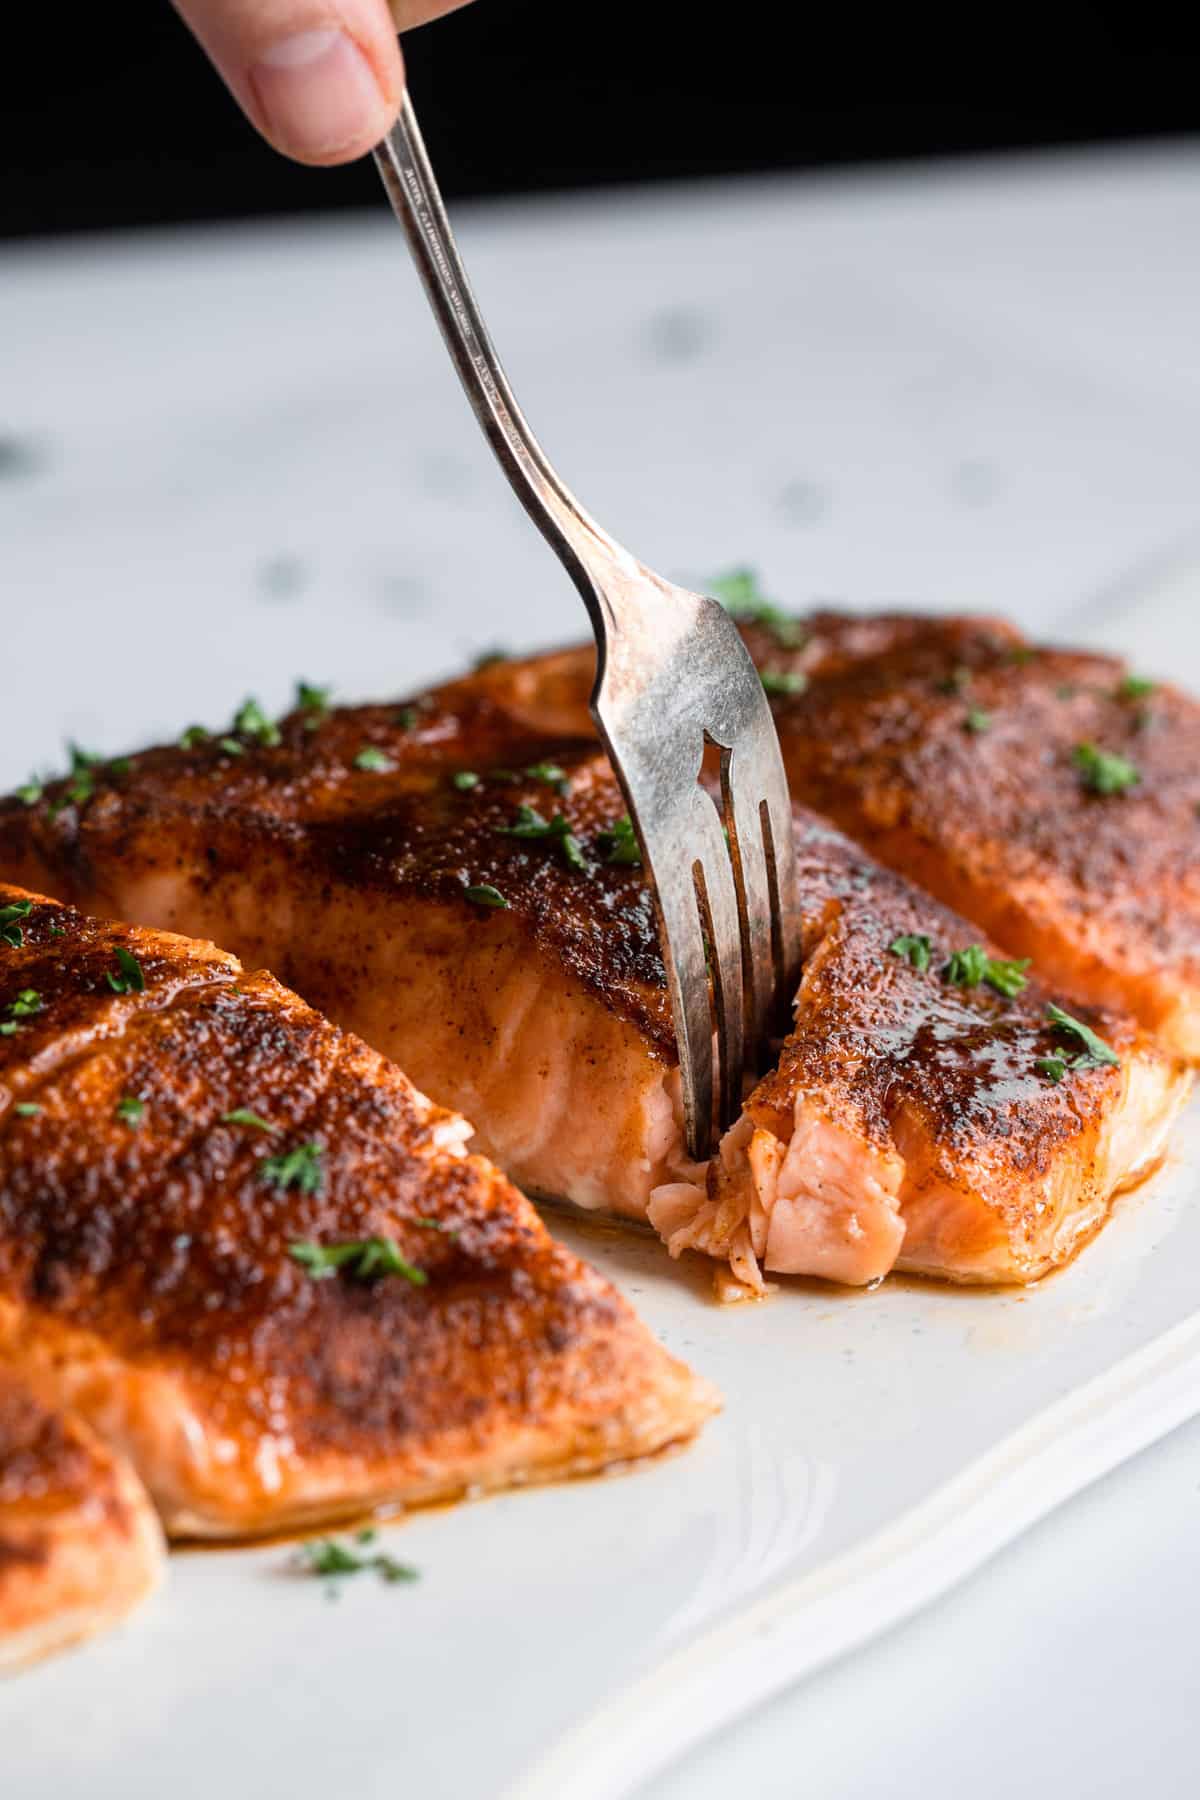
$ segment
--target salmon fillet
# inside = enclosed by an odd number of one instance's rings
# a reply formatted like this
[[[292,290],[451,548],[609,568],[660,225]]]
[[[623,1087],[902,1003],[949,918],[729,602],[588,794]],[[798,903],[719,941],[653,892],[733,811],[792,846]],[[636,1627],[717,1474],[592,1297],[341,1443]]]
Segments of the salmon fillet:
[[[1095,1005],[1120,1007],[1134,1014],[1171,1052],[1200,1062],[1200,704],[1168,684],[1143,682],[1115,657],[1031,645],[1000,620],[897,617],[854,618],[822,613],[796,622],[786,647],[767,625],[746,625],[747,640],[760,665],[807,684],[772,697],[793,796],[834,820],[875,855],[978,923],[1014,955],[1031,957],[1045,979]]]
[[[1129,1015],[1056,1007],[1054,996],[956,914],[873,862],[838,832],[810,815],[797,831],[798,884],[804,934],[804,968],[791,1031],[774,1070],[757,1085],[701,1178],[662,1186],[650,1197],[649,1216],[675,1255],[692,1248],[729,1262],[726,1298],[764,1291],[763,1269],[868,1285],[895,1268],[967,1282],[1030,1282],[1067,1260],[1105,1219],[1113,1197],[1155,1168],[1191,1079],[1185,1064],[1165,1057]],[[1090,1056],[1086,1032],[1102,1039]]]
[[[624,804],[610,767],[587,732],[588,656],[567,652],[494,667],[405,705],[293,714],[278,726],[278,742],[208,743],[146,752],[117,773],[101,772],[80,802],[55,788],[33,804],[0,806],[0,865],[98,911],[219,938],[249,962],[273,967],[309,1000],[401,1062],[421,1087],[474,1120],[481,1144],[523,1187],[654,1222],[677,1249],[711,1176],[686,1158],[674,1038],[649,889],[617,828]],[[1148,1070],[1145,1082],[1098,1081],[1089,1088],[1096,1131],[1121,1147],[1105,1162],[1078,1135],[1054,1164],[1064,1215],[1058,1257],[1094,1227],[1116,1188],[1161,1153],[1161,1136],[1187,1081],[1138,1039],[1128,1067]],[[1039,1204],[1045,1117],[1065,1118],[1080,1077],[1072,1075],[1058,1099],[1047,1095],[1006,1125],[1011,1162],[978,1156],[977,1237],[990,1239],[998,1209]],[[969,1279],[1030,1279],[1046,1255],[1016,1243],[986,1258],[963,1222],[926,1261],[929,1272]],[[844,844],[796,895],[811,943],[842,899]],[[967,1058],[962,1089],[937,1093],[935,1126],[947,1136],[963,1103],[985,1112],[995,1086],[985,1060]],[[874,1178],[879,1148],[867,1116],[850,1125],[846,1185]],[[862,1264],[847,1259],[838,1280],[872,1280],[899,1255],[895,1219],[884,1234],[892,1249]],[[913,1046],[890,1032],[879,1079],[902,1081]],[[877,955],[866,912],[853,908],[849,957]],[[813,814],[797,811],[801,839],[834,844]],[[990,1025],[986,995],[964,1000],[968,1025]],[[818,1036],[809,1052],[836,1081],[835,1051]],[[958,918],[944,928],[961,948],[979,934]],[[1041,1016],[1029,1022],[1029,1041],[1048,1054]],[[921,912],[930,901],[913,891],[896,910]],[[1124,1044],[1132,1025],[1113,1023]]]
[[[35,806],[0,800],[0,872],[99,914],[217,940],[250,967],[269,968],[312,1005],[399,1063],[418,1087],[475,1122],[478,1146],[526,1189],[642,1219],[652,1187],[687,1171],[678,1066],[652,902],[640,868],[608,860],[604,838],[626,811],[611,769],[592,739],[547,737],[520,722],[499,672],[442,688],[418,703],[348,709],[282,720],[275,745],[245,736],[144,752],[118,770],[89,771],[90,794],[74,801],[70,784],[50,788]],[[548,824],[561,814],[572,835],[512,835],[528,812]]]
[[[48,1410],[12,1375],[0,1367],[0,1674],[11,1672],[114,1625],[145,1598],[160,1581],[164,1560],[161,1530],[152,1505],[128,1462],[109,1448],[78,1418]]]
[[[741,618],[742,634],[769,687],[793,797],[834,821],[876,856],[979,924],[1014,955],[1031,957],[1047,980],[1088,1002],[1130,1010],[1172,1052],[1200,1062],[1200,703],[1167,683],[1146,681],[1114,657],[1030,644],[1011,624],[991,618],[819,613],[789,617],[767,606]],[[594,653],[581,648],[499,665],[483,675],[497,701],[531,724],[543,708],[554,729],[587,734]]]
[[[486,1161],[463,1151],[468,1125],[433,1105],[366,1044],[332,1026],[266,974],[247,975],[234,958],[200,942],[100,922],[8,887],[0,895],[0,1356],[43,1404],[76,1412],[135,1466],[171,1535],[239,1536],[602,1468],[689,1438],[716,1405],[712,1391],[658,1345],[615,1290],[549,1236],[530,1204]]]

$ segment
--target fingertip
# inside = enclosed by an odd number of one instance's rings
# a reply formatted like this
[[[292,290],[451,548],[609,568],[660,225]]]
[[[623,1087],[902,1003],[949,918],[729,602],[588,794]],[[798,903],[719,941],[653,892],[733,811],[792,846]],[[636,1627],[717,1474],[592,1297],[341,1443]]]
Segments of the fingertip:
[[[286,155],[308,165],[329,166],[348,162],[366,153],[383,138],[394,123],[403,90],[404,72],[398,42],[389,31],[364,40],[339,26],[322,26],[289,34],[259,48],[246,72],[247,98],[252,119],[270,143]]]

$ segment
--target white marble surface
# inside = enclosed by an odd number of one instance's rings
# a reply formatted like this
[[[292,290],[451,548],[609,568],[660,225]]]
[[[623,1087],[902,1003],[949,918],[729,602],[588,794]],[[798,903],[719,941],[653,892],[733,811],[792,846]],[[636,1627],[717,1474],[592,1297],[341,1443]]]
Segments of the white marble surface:
[[[462,228],[480,294],[534,425],[593,511],[652,563],[692,577],[750,558],[787,599],[996,608],[1042,631],[1113,643],[1200,686],[1200,331],[1200,153],[1007,164],[946,175],[780,182],[475,211]],[[518,646],[579,633],[579,606],[488,462],[388,221],[221,232],[6,253],[0,260],[0,438],[19,446],[0,485],[0,784],[57,761],[64,735],[113,752],[137,736],[227,715],[249,689],[278,706],[298,673],[362,694],[414,687],[457,653],[499,640]],[[740,1780],[767,1794],[973,1791],[1110,1792],[1114,1769],[1139,1770],[1157,1796],[1195,1791],[1195,1760],[1177,1712],[1198,1570],[1196,1428],[1048,1522],[959,1595],[696,1755],[645,1795],[700,1800]],[[1142,1763],[1115,1750],[1121,1719],[1142,1739]]]

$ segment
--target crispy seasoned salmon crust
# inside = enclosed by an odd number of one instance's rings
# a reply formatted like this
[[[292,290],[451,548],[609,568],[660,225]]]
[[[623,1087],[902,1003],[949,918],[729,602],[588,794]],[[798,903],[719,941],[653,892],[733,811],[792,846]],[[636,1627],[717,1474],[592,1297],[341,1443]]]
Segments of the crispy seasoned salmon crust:
[[[1012,954],[1032,956],[1044,978],[1081,999],[1130,1011],[1172,1052],[1200,1062],[1200,703],[1165,682],[1145,682],[1116,657],[1031,644],[1009,623],[995,618],[815,613],[789,618],[771,611],[742,618],[742,632],[757,664],[766,674],[794,799],[831,819],[876,856],[978,924]],[[554,730],[587,734],[593,652],[576,649],[498,665],[481,676],[494,700],[528,725],[543,712]]]
[[[81,1420],[44,1408],[19,1380],[0,1365],[0,1673],[11,1672],[117,1623],[159,1583],[164,1561],[161,1530],[152,1505],[129,1463],[102,1443]]]
[[[550,1238],[531,1206],[484,1159],[463,1153],[466,1123],[434,1106],[365,1044],[326,1022],[268,975],[247,976],[230,955],[164,934],[102,924],[38,898],[0,944],[0,1016],[17,1027],[0,1038],[0,1354],[45,1402],[74,1408],[132,1460],[173,1534],[237,1535],[599,1468],[687,1439],[715,1406],[711,1391],[662,1350],[611,1286]],[[394,1271],[358,1280],[353,1267],[320,1279],[292,1250],[362,1243],[386,1239]],[[0,889],[0,909],[30,905],[18,890]]]
[[[741,1291],[761,1293],[764,1269],[867,1285],[896,1267],[964,1282],[1028,1282],[1067,1260],[1104,1220],[1113,1197],[1154,1169],[1191,1080],[1184,1065],[1163,1056],[1129,1016],[1077,1007],[1072,1017],[1102,1038],[1120,1065],[1090,1060],[1081,1033],[1054,1021],[1052,994],[957,915],[871,860],[833,828],[810,816],[796,834],[805,959],[793,1026],[774,1070],[754,1089],[702,1180],[664,1185],[652,1196],[649,1215],[675,1254],[691,1247],[727,1260]]]

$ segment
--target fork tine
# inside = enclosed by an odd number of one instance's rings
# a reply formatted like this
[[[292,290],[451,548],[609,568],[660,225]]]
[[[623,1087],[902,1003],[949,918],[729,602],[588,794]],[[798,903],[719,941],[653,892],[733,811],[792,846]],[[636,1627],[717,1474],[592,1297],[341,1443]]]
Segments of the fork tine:
[[[722,1130],[734,1121],[740,1107],[745,1051],[745,1029],[744,959],[739,906],[732,865],[721,834],[716,810],[706,796],[698,795],[700,807],[711,816],[704,856],[699,859],[697,885],[700,908],[712,954],[712,1003],[719,1062],[719,1094],[718,1121]]]
[[[740,910],[746,1005],[747,1060],[755,1067],[761,1062],[766,1040],[779,1023],[775,1012],[792,999],[787,986],[798,966],[793,909],[782,900],[794,890],[794,856],[789,803],[775,769],[769,766],[764,779],[763,759],[752,744],[739,746],[722,763],[722,792]]]
[[[711,1148],[714,1086],[713,1038],[704,943],[691,863],[682,863],[667,845],[660,845],[661,854],[656,857],[653,844],[643,839],[644,858],[653,888],[665,953],[664,957],[673,1017],[675,1022],[688,1153],[695,1160],[705,1160]]]

